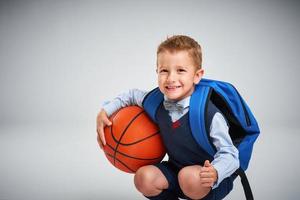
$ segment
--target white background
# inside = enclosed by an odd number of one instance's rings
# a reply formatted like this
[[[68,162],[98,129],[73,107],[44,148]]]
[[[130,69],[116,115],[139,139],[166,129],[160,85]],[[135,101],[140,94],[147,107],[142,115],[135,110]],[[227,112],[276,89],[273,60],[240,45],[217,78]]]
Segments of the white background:
[[[228,81],[234,84],[248,103],[260,124],[261,134],[255,146],[251,163],[247,172],[256,199],[299,199],[299,185],[298,167],[300,163],[298,152],[300,108],[299,103],[299,80],[300,4],[296,1],[235,1],[231,0],[219,1],[46,1],[17,1],[1,0],[0,5],[0,190],[0,199],[144,199],[135,189],[133,184],[132,175],[123,173],[110,165],[96,143],[95,119],[103,101],[111,99],[124,90],[134,88],[149,90],[156,86],[155,64],[156,60],[156,48],[166,37],[176,34],[184,34],[192,37],[200,43],[203,49],[203,63],[206,78]],[[243,191],[237,178],[234,189],[227,199],[244,199]]]

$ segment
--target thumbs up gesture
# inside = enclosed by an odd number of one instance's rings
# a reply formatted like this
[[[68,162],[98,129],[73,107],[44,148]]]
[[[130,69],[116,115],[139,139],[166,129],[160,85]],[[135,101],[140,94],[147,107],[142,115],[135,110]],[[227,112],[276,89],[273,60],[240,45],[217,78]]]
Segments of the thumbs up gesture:
[[[218,176],[216,169],[213,166],[210,162],[209,160],[206,160],[204,164],[201,168],[200,173],[200,179],[202,186],[207,187],[212,187],[217,180]]]

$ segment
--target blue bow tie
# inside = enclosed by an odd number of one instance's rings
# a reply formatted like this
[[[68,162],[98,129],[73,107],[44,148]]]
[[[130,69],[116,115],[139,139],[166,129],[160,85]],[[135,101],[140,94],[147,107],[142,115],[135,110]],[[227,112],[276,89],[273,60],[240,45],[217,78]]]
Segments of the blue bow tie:
[[[183,109],[184,109],[183,105],[178,103],[167,100],[165,100],[164,99],[163,104],[166,110],[171,111],[176,111],[182,113],[183,113]]]

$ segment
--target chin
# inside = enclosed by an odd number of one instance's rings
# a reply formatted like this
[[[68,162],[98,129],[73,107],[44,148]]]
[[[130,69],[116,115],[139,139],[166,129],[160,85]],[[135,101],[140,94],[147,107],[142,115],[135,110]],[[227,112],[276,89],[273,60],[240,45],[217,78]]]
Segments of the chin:
[[[170,95],[166,95],[169,100],[172,100],[177,101],[181,99],[181,97],[180,96]]]

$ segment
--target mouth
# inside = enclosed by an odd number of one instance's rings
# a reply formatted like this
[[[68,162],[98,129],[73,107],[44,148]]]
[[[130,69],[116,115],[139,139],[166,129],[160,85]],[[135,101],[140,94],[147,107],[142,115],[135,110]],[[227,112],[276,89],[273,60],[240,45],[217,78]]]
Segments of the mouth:
[[[182,86],[166,86],[165,88],[168,90],[174,90],[180,88]]]

